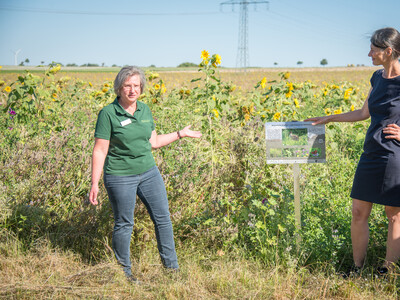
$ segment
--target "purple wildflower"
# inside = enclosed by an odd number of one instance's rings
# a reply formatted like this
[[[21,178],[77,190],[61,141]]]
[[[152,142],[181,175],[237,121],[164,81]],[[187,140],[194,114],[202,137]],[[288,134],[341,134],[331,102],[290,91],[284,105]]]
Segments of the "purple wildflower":
[[[16,115],[16,112],[10,108],[9,111],[10,114],[12,115]]]

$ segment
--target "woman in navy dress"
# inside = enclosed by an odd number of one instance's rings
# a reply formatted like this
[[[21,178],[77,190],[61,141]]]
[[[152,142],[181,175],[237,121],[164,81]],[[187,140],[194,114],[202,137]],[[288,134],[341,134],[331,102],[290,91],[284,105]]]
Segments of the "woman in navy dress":
[[[400,53],[400,34],[395,28],[384,28],[374,32],[371,38],[370,51],[368,55],[372,60],[373,65],[382,65],[383,69],[376,71],[372,76],[369,94],[362,108],[348,113],[312,118],[305,121],[312,121],[316,124],[325,124],[331,122],[353,122],[363,120],[371,117],[371,123],[366,135],[364,146],[364,151],[361,156],[355,175],[351,195],[353,200],[352,209],[351,233],[354,264],[353,271],[359,273],[364,265],[364,261],[366,256],[369,237],[368,219],[372,208],[373,203],[384,205],[386,214],[389,220],[387,241],[386,256],[382,266],[378,270],[379,274],[384,274],[391,270],[400,257],[400,126],[400,65],[399,61]]]

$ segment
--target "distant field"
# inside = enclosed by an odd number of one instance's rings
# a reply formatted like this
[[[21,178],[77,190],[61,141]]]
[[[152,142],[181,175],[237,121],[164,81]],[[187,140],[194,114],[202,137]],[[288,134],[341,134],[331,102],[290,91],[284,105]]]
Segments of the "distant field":
[[[330,83],[351,82],[365,86],[369,84],[369,79],[376,67],[350,67],[324,68],[320,68],[271,68],[249,69],[245,72],[232,69],[219,69],[221,79],[226,82],[231,82],[245,90],[252,89],[257,82],[266,77],[268,81],[279,79],[279,73],[289,71],[291,74],[290,80],[294,82],[303,82],[309,80],[317,84]],[[83,68],[63,67],[61,71],[57,76],[60,77],[66,76],[90,82],[96,84],[113,81],[120,68],[115,68],[89,67]],[[193,78],[198,78],[200,74],[195,68],[143,68],[146,70],[159,73],[166,85],[167,89],[179,88],[183,86],[192,87],[196,85],[190,82]],[[10,67],[4,66],[0,71],[0,80],[10,83],[16,79],[19,74],[23,73],[27,70],[36,74],[42,73],[47,68],[39,67]]]

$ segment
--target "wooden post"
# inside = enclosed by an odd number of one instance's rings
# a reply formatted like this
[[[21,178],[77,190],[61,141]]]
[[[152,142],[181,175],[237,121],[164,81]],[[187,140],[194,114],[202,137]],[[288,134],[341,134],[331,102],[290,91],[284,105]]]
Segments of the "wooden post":
[[[294,201],[295,219],[295,223],[297,231],[298,232],[296,238],[297,245],[298,249],[301,241],[300,231],[301,229],[301,219],[300,198],[300,186],[299,182],[300,172],[300,167],[298,163],[294,163],[293,166],[294,187]]]

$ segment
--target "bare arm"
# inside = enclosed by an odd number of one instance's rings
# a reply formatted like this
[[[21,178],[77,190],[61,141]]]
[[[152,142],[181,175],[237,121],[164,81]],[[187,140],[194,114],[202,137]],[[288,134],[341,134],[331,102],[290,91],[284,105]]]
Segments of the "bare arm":
[[[158,135],[154,129],[153,131],[150,140],[149,140],[151,144],[153,149],[155,149],[160,148],[169,144],[179,139],[179,135],[181,138],[185,137],[198,138],[199,138],[203,135],[198,131],[194,131],[190,130],[191,125],[190,125],[188,126],[187,126],[183,129],[176,132],[171,133],[167,134]]]
[[[109,144],[109,140],[99,139],[101,138],[95,138],[95,143],[93,151],[92,160],[92,177],[91,182],[92,180],[91,189],[89,195],[89,200],[91,204],[96,205],[98,204],[97,197],[99,189],[98,185],[106,156],[108,152]]]
[[[371,116],[370,115],[368,107],[368,99],[372,89],[372,87],[369,92],[368,96],[362,108],[361,109],[341,114],[332,115],[320,117],[315,117],[304,120],[307,121],[314,121],[313,125],[322,124],[326,124],[332,122],[354,122],[363,120],[367,119]]]

